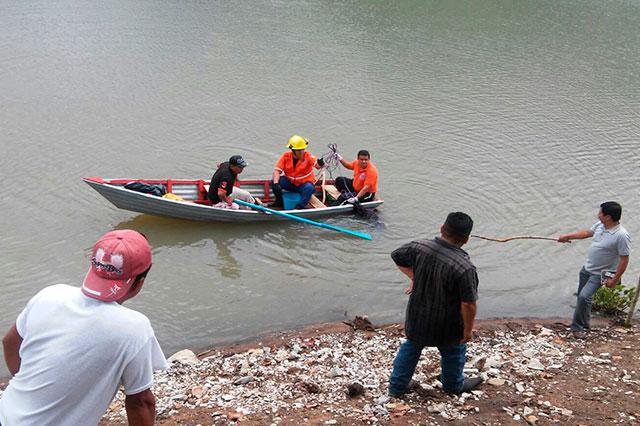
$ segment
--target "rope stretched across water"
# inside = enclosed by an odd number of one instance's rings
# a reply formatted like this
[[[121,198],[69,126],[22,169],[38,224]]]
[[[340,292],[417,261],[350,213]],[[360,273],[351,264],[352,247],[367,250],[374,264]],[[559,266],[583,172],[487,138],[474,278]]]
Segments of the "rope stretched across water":
[[[470,235],[470,237],[491,241],[502,243],[507,242],[514,240],[525,239],[529,239],[548,240],[558,242],[558,238],[549,237],[541,236],[514,236],[503,238],[488,237],[479,235]],[[571,243],[569,240],[567,243]]]

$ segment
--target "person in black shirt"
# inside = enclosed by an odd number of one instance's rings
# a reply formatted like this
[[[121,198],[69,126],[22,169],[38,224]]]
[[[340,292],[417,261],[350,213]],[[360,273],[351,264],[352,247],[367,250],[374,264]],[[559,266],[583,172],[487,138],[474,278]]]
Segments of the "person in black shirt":
[[[406,341],[401,345],[393,365],[393,369],[389,381],[389,394],[395,397],[400,396],[410,390],[410,383],[423,348],[428,345],[437,347],[441,355],[441,383],[445,392],[457,394],[471,390],[481,383],[482,379],[478,377],[464,379],[463,372],[466,353],[466,343],[472,339],[472,332],[476,309],[478,278],[475,266],[471,263],[469,255],[460,248],[466,244],[473,226],[473,220],[463,212],[449,213],[445,223],[441,227],[441,237],[430,240],[417,240],[404,245],[392,252],[391,257],[398,267],[410,280],[410,285],[404,292],[410,295],[406,311],[405,328]]]
[[[238,176],[244,169],[248,165],[241,155],[233,155],[228,162],[221,163],[211,179],[209,190],[209,198],[214,206],[225,207],[225,202],[228,207],[237,206],[232,204],[234,199],[237,199],[251,203],[255,203],[258,201],[247,191],[234,186]],[[246,209],[250,209],[249,207],[241,206],[238,208]]]

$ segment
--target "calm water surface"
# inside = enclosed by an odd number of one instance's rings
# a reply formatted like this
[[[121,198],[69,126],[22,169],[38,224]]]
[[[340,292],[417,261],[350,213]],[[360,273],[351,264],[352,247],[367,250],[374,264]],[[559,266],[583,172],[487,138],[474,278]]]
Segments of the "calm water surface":
[[[99,235],[111,229],[134,228],[147,234],[154,249],[154,266],[143,293],[129,304],[148,315],[166,352],[244,339],[264,332],[368,313],[375,323],[403,319],[406,282],[390,260],[389,252],[411,239],[434,236],[449,210],[467,211],[476,221],[475,233],[486,235],[555,235],[592,225],[600,202],[613,198],[624,204],[623,223],[635,238],[640,235],[637,167],[640,156],[640,3],[631,1],[281,2],[162,2],[4,1],[0,5],[0,163],[2,169],[0,263],[0,329],[9,328],[28,299],[44,286],[60,282],[79,286],[87,268],[90,248]],[[386,200],[376,223],[346,216],[328,222],[374,235],[373,243],[298,224],[243,225],[190,223],[117,210],[81,181],[81,176],[209,178],[216,163],[240,152],[250,163],[242,177],[267,178],[293,132],[309,137],[313,154],[327,153],[327,144],[336,143],[347,158],[366,147],[381,172],[380,193]],[[589,242],[562,245],[547,241],[519,241],[503,244],[475,240],[467,246],[481,277],[479,316],[569,316],[576,282]],[[636,281],[640,268],[633,255],[627,282]]]

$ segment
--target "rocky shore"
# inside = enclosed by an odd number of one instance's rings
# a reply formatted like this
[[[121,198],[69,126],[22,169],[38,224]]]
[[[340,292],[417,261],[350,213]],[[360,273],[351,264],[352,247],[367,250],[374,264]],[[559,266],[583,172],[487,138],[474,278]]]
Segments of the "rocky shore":
[[[252,344],[214,349],[195,356],[191,351],[182,351],[171,358],[171,368],[157,374],[154,392],[157,398],[158,425],[212,425],[238,423],[250,425],[333,424],[480,424],[580,425],[640,423],[640,409],[637,398],[640,390],[640,357],[637,352],[640,330],[637,325],[627,328],[596,320],[594,329],[585,340],[574,340],[567,330],[567,321],[516,319],[478,321],[474,340],[469,346],[465,374],[482,376],[486,381],[477,390],[457,396],[446,395],[440,390],[438,353],[436,349],[425,350],[414,377],[421,386],[402,399],[388,398],[387,381],[394,356],[402,339],[402,325],[373,326],[365,320],[354,321],[349,324],[331,324],[273,336]],[[126,417],[121,393],[111,406],[101,424],[124,424]]]

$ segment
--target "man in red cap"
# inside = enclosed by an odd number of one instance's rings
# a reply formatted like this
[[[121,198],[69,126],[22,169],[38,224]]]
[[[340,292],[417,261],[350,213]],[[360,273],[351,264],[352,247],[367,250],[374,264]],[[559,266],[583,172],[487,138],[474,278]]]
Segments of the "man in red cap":
[[[123,302],[136,296],[140,291],[152,264],[151,250],[145,236],[133,230],[119,230],[109,232],[100,238],[93,248],[90,267],[81,288],[60,284],[46,287],[32,298],[3,338],[5,360],[12,377],[0,401],[0,423],[4,425],[96,425],[108,408],[120,385],[124,387],[127,416],[130,424],[153,425],[155,417],[155,399],[151,390],[154,370],[166,368],[166,361],[147,317],[140,313],[122,306]]]

